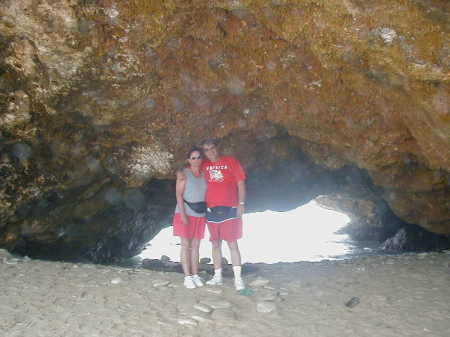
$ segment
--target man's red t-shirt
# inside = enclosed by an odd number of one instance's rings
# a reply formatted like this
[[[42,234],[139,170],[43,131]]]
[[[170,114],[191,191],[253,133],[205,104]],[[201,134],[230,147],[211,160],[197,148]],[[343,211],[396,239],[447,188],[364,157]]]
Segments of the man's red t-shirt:
[[[229,156],[221,156],[218,161],[212,162],[206,159],[203,163],[202,166],[207,184],[207,189],[206,200],[208,207],[223,206],[238,206],[238,193],[237,184],[238,182],[246,179],[245,172],[240,163],[236,158]]]

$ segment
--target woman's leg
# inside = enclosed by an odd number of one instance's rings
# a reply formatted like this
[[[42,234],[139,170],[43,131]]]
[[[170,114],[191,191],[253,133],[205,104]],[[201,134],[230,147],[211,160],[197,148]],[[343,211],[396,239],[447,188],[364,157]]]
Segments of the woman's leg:
[[[190,266],[192,274],[193,275],[197,275],[198,273],[199,257],[199,253],[200,239],[194,238],[193,238],[191,242],[190,258],[191,258],[190,262]]]
[[[191,247],[191,239],[181,237],[181,250],[180,259],[182,266],[183,271],[186,277],[187,276],[192,275],[191,272],[191,255],[190,251]]]

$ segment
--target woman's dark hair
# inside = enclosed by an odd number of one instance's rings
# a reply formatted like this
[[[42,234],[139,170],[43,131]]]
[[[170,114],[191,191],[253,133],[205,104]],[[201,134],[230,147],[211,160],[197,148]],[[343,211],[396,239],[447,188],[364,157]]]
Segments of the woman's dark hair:
[[[195,152],[199,152],[201,157],[203,157],[203,153],[202,149],[198,148],[200,147],[194,146],[192,147],[191,147],[187,154],[187,157],[185,158],[189,159],[190,158],[192,153]]]

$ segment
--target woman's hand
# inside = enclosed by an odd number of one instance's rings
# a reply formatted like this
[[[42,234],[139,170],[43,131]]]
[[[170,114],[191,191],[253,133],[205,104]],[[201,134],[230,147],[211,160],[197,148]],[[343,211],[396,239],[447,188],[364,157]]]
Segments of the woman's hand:
[[[185,213],[181,213],[181,218],[182,222],[184,225],[188,225],[189,223],[189,221],[187,215]]]

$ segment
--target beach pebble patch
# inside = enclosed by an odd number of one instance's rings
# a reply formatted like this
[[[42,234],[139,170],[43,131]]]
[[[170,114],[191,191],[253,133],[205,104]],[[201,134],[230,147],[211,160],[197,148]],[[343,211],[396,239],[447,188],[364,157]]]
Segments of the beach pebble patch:
[[[268,285],[270,281],[266,279],[258,277],[259,278],[257,278],[248,284],[252,287],[263,287]]]
[[[205,301],[201,301],[200,304],[211,307],[213,309],[224,309],[231,308],[231,306],[232,306],[230,302],[222,300],[203,300]]]
[[[220,321],[232,320],[236,320],[236,315],[234,311],[227,309],[217,309],[219,310],[214,310],[211,316],[212,319]]]
[[[153,282],[153,287],[157,288],[162,287],[168,286],[170,283],[170,281],[164,280],[158,280]]]
[[[204,316],[198,315],[192,315],[191,318],[196,321],[200,323],[211,323],[214,321],[209,318]]]
[[[195,304],[193,307],[198,310],[205,313],[208,313],[212,312],[212,311],[211,307],[208,306],[203,304]]]
[[[264,302],[258,302],[256,308],[257,312],[262,313],[268,313],[272,312],[276,310],[276,306],[274,303],[270,302],[262,301]]]

